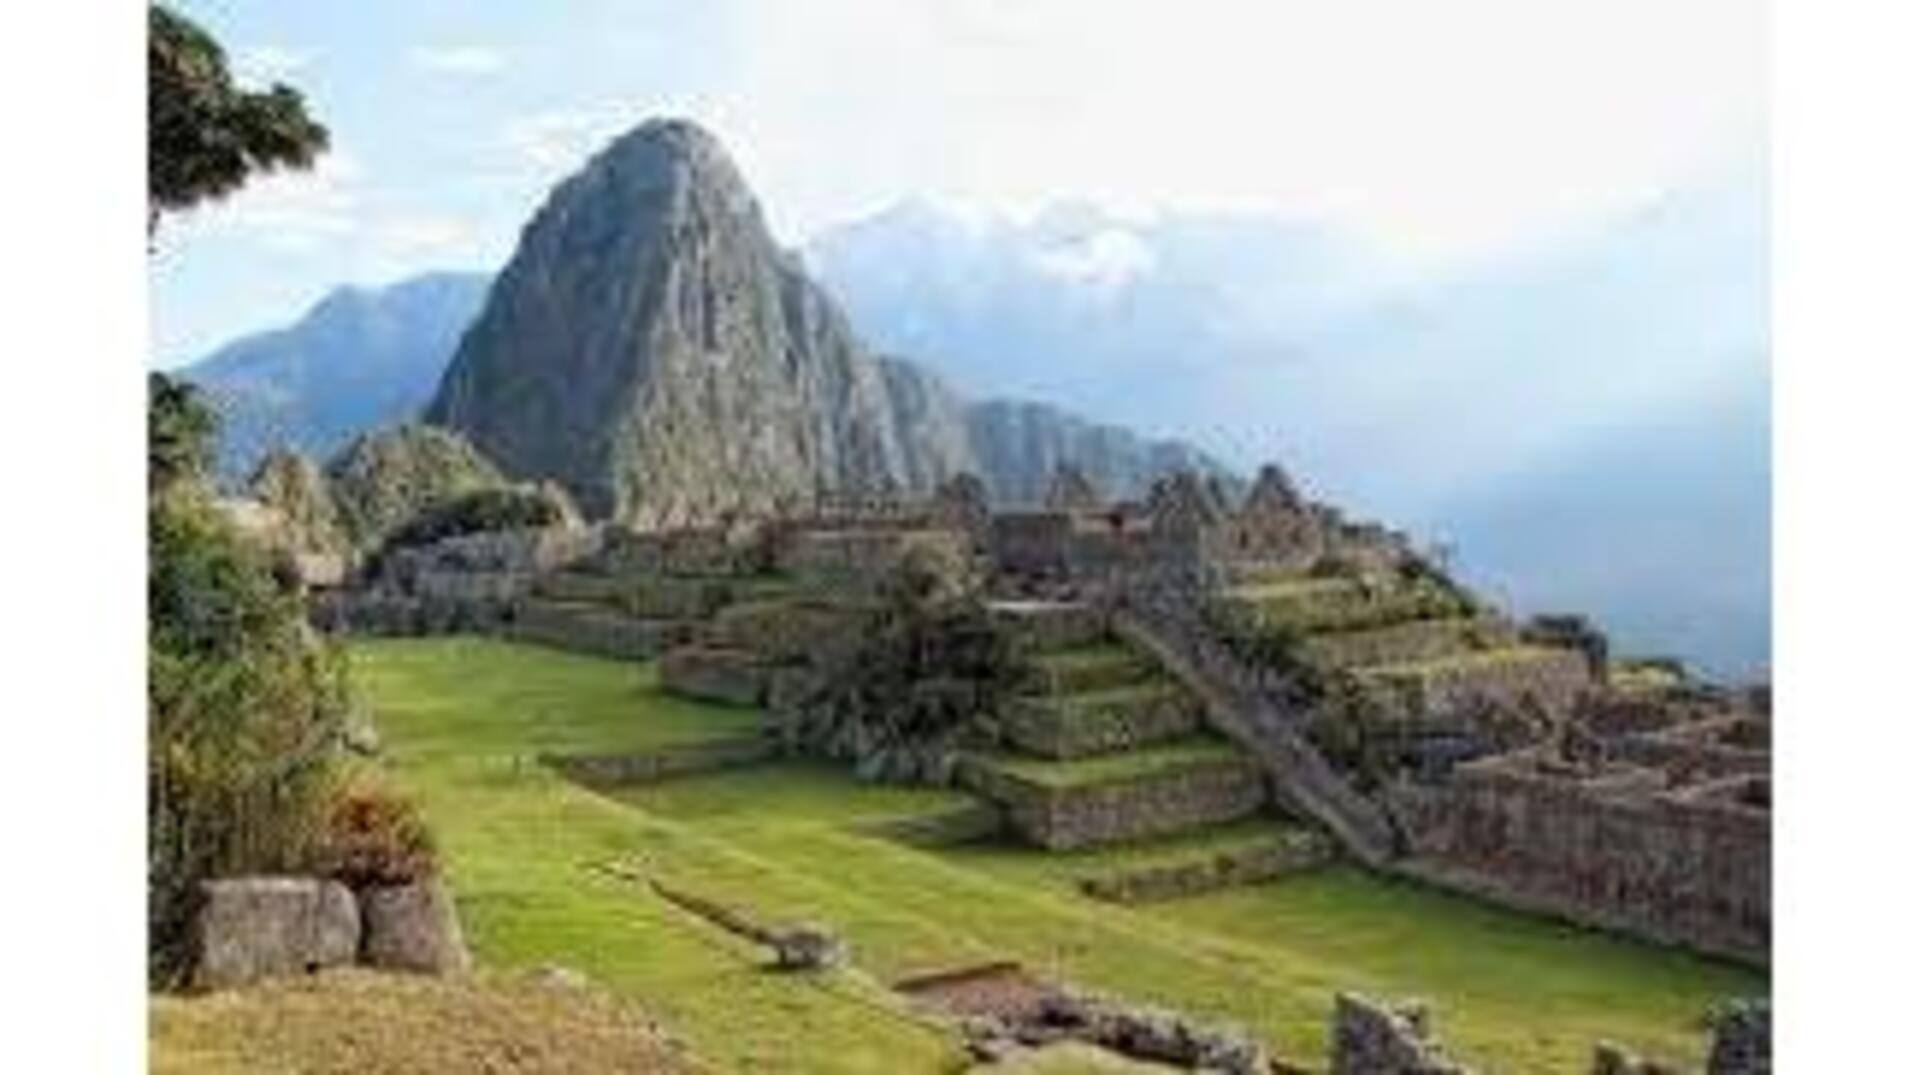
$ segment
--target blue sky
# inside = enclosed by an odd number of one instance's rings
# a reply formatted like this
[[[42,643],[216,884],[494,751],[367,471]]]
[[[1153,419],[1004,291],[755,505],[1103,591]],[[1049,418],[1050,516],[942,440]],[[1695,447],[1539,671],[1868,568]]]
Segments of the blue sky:
[[[304,90],[336,139],[316,173],[270,181],[163,227],[152,280],[156,362],[173,365],[243,332],[286,322],[337,283],[383,283],[427,268],[496,268],[546,190],[607,138],[653,114],[687,114],[715,128],[741,163],[784,241],[794,243],[912,196],[977,211],[1030,214],[1046,203],[1076,199],[1128,214],[1231,210],[1309,221],[1374,249],[1408,278],[1457,274],[1462,264],[1545,246],[1683,190],[1758,171],[1765,148],[1762,8],[1745,0],[1557,4],[1526,0],[1256,4],[871,0],[506,3],[403,0],[292,4],[195,1],[179,5],[220,37],[246,79],[282,78]]]

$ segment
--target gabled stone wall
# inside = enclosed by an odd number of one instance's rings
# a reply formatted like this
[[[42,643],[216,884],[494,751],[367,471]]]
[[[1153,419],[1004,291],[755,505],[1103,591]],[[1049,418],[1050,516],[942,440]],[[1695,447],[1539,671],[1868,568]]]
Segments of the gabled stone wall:
[[[1543,773],[1538,751],[1522,751],[1459,766],[1444,785],[1396,785],[1389,798],[1417,857],[1413,870],[1447,886],[1464,888],[1507,904],[1554,913],[1580,922],[1755,963],[1767,963],[1771,936],[1770,814],[1766,809],[1718,796],[1693,797],[1681,789],[1664,790],[1663,774],[1614,764],[1588,779]]]

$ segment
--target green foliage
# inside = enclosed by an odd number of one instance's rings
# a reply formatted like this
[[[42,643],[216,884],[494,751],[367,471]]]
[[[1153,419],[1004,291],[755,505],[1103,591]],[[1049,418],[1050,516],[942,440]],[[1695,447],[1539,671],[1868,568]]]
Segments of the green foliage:
[[[461,435],[433,426],[410,424],[361,436],[328,464],[326,470],[344,528],[357,548],[378,548],[390,534],[422,514],[477,490],[507,488],[507,479]]]
[[[447,538],[488,531],[553,526],[565,519],[562,508],[536,488],[489,488],[475,490],[429,507],[396,529],[387,539],[387,548],[425,545]]]
[[[252,176],[282,168],[305,169],[328,147],[328,131],[308,115],[300,92],[279,83],[262,92],[245,92],[234,85],[222,47],[198,25],[157,3],[149,11],[148,79],[149,233],[156,228],[160,212],[172,212],[233,193]]]
[[[992,620],[963,563],[931,547],[911,548],[880,582],[878,602],[848,634],[846,643],[817,651],[810,685],[781,717],[781,731],[791,749],[852,761],[862,779],[938,783],[949,781],[960,749],[970,742],[990,741],[997,736],[995,715],[1020,678],[1009,638]]]
[[[347,705],[343,658],[308,630],[299,597],[278,585],[265,555],[235,532],[198,484],[189,480],[154,495],[149,506],[149,890],[150,974],[163,983],[184,969],[188,926],[198,881],[217,876],[300,868],[309,857],[331,779]]]
[[[157,491],[186,480],[203,478],[210,470],[213,445],[217,429],[217,417],[193,384],[153,371],[148,377],[148,466],[150,491]]]
[[[344,552],[348,546],[331,491],[317,467],[302,454],[279,450],[270,453],[263,459],[248,483],[248,492],[264,504],[276,510],[285,521],[287,542],[297,551]]]

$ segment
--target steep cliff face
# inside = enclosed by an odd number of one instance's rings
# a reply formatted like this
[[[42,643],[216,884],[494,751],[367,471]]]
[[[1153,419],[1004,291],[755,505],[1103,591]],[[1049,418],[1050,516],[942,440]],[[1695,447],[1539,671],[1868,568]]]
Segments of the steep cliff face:
[[[445,375],[426,419],[467,434],[482,451],[519,477],[556,477],[589,513],[646,526],[698,521],[734,507],[756,512],[809,498],[816,490],[904,482],[907,475],[885,378],[832,301],[774,244],[753,197],[715,139],[688,122],[655,120],[619,139],[556,189],[532,222]]]
[[[697,523],[734,509],[755,513],[806,504],[819,491],[887,488],[924,495],[956,472],[975,471],[999,499],[1036,504],[1058,462],[1076,462],[1115,492],[1138,492],[1158,470],[1201,458],[1191,448],[1146,443],[1119,429],[1088,425],[1050,408],[1004,404],[969,407],[938,377],[909,362],[875,356],[858,340],[838,306],[771,237],[755,199],[715,138],[684,121],[653,121],[620,138],[557,188],[525,230],[517,250],[464,338],[426,413],[426,421],[459,431],[516,478],[556,478],[589,514],[647,527]]]

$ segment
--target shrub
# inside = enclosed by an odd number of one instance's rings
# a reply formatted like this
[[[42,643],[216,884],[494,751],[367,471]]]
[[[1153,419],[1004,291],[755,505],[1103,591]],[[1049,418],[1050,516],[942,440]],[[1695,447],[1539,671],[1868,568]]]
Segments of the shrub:
[[[990,617],[965,564],[933,548],[913,548],[886,573],[879,586],[879,598],[843,646],[817,650],[808,684],[780,713],[782,733],[790,749],[852,761],[863,780],[942,783],[949,781],[961,747],[997,738],[996,712],[1018,679],[1009,639]]]
[[[488,531],[545,527],[559,524],[565,517],[562,507],[542,491],[529,487],[478,489],[430,506],[401,525],[387,539],[386,548],[426,545],[447,538]]]
[[[405,885],[432,876],[438,865],[431,835],[413,802],[377,786],[359,785],[343,787],[330,804],[314,862],[319,872],[357,889],[375,885]]]
[[[159,985],[185,970],[187,933],[199,881],[225,875],[298,869],[309,855],[342,733],[346,705],[344,657],[308,629],[299,597],[277,582],[264,554],[233,530],[196,483],[188,482],[155,495],[149,509],[149,892],[150,974]]]

